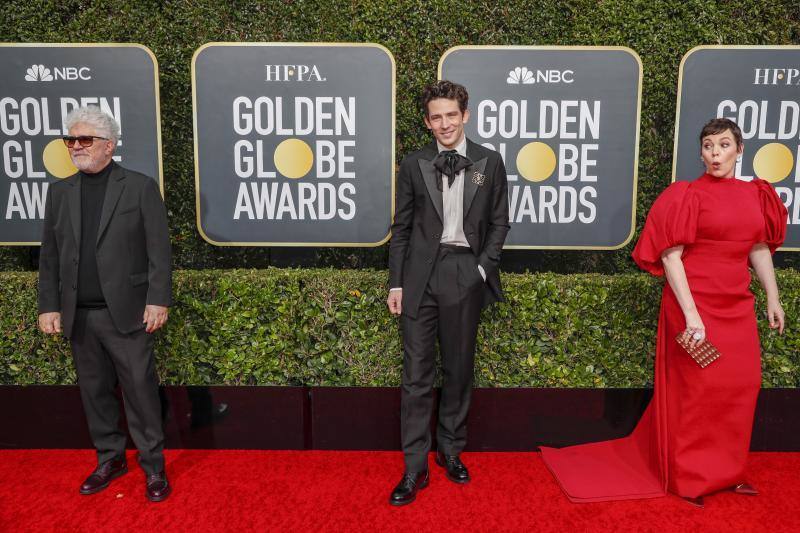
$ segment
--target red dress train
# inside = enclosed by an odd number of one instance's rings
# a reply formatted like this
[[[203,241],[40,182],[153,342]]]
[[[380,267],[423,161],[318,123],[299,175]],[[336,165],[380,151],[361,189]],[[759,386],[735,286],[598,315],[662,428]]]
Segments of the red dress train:
[[[624,438],[557,449],[542,447],[542,458],[570,500],[580,502],[659,497],[668,492],[685,497],[698,497],[745,482],[744,469],[749,448],[754,412],[761,381],[760,350],[747,256],[755,243],[765,242],[773,252],[785,238],[787,212],[773,188],[761,179],[748,182],[730,178],[716,178],[707,174],[692,182],[677,182],[669,186],[654,203],[632,257],[642,269],[661,277],[664,273],[660,256],[665,249],[682,244],[684,248],[682,259],[693,298],[706,329],[707,337],[720,351],[721,357],[703,370],[673,339],[685,328],[684,316],[668,283],[664,284],[657,334],[653,399],[632,434]]]

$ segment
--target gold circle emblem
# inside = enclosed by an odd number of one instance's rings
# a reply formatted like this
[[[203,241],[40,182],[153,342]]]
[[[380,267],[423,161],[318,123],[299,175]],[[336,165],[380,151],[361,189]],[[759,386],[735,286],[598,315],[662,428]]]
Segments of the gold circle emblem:
[[[67,149],[62,139],[54,139],[48,143],[44,149],[42,156],[44,166],[47,172],[59,179],[63,179],[77,172],[77,169],[72,162]]]
[[[794,165],[794,159],[789,148],[780,143],[770,143],[761,147],[757,152],[753,160],[753,169],[756,176],[771,183],[776,183],[786,178],[791,172]]]
[[[556,165],[556,156],[553,150],[546,143],[536,141],[528,143],[518,152],[516,160],[516,166],[519,173],[522,177],[531,182],[540,182],[549,178],[555,169]]]
[[[292,179],[297,179],[303,177],[311,170],[313,163],[313,154],[309,144],[299,139],[293,138],[282,141],[277,147],[274,154],[274,163],[276,168],[282,175]]]

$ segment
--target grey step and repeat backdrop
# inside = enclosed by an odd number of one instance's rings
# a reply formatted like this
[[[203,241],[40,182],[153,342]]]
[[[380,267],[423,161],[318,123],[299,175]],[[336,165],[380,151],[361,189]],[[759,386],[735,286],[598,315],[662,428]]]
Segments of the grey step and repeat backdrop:
[[[205,240],[218,246],[377,246],[387,242],[394,208],[395,62],[390,52],[380,45],[365,43],[208,43],[197,50],[192,60],[197,228]],[[625,47],[462,46],[449,49],[440,60],[438,76],[464,84],[469,89],[471,114],[466,130],[471,139],[501,152],[508,170],[511,230],[505,247],[527,249],[619,249],[634,236],[642,73],[639,55]],[[123,132],[116,158],[125,166],[154,177],[163,190],[157,60],[146,47],[135,44],[0,44],[0,64],[5,75],[0,84],[0,211],[0,245],[38,245],[48,185],[75,172],[62,141],[64,116],[78,105],[95,104],[117,117]],[[702,173],[697,135],[707,119],[717,116],[735,119],[745,134],[745,154],[736,171],[741,180],[757,175],[771,182],[789,210],[789,232],[783,251],[800,249],[800,47],[702,46],[689,51],[681,62],[672,179],[693,179]]]
[[[439,77],[464,84],[469,90],[471,115],[466,128],[468,137],[502,153],[508,174],[511,228],[505,248],[548,248],[615,249],[628,244],[634,233],[642,70],[641,61],[636,53],[627,48],[579,47],[516,47],[464,46],[450,49],[441,57]]]
[[[149,49],[139,44],[77,44],[0,44],[0,71],[4,72],[0,86],[0,156],[3,162],[0,183],[0,245],[38,245],[40,241],[46,196],[49,185],[76,172],[61,137],[66,134],[62,123],[68,113],[79,106],[93,104],[114,116],[120,124],[122,133],[114,158],[123,165],[152,177],[158,181],[163,192],[157,60]]]
[[[192,64],[194,111],[197,219],[198,230],[209,243],[224,246],[377,246],[387,241],[393,212],[395,64],[391,52],[376,44],[208,43],[195,53]]]
[[[745,147],[743,155],[735,169],[736,177],[749,181],[755,176],[770,182],[789,211],[787,236],[782,250],[800,251],[800,47],[796,46],[700,46],[691,50],[684,56],[680,67],[673,167],[673,180],[692,180],[703,173],[698,135],[705,122],[712,117],[729,118],[738,124],[742,131]]]

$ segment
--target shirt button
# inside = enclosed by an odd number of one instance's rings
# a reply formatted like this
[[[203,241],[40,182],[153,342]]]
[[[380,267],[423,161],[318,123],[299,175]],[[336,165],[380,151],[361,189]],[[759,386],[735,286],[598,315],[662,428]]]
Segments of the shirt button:
[[[437,234],[433,234],[433,238],[440,238],[440,234],[436,233]]]

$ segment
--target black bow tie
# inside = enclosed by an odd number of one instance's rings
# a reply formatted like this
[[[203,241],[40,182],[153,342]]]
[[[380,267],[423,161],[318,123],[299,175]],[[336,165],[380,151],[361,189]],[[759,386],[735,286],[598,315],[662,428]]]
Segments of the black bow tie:
[[[456,150],[441,151],[433,161],[434,166],[439,172],[437,176],[437,186],[439,190],[443,190],[442,175],[448,175],[448,186],[451,187],[455,179],[457,173],[471,165],[472,161],[468,158],[459,154]]]

